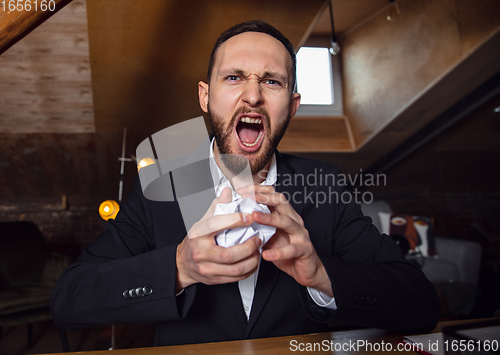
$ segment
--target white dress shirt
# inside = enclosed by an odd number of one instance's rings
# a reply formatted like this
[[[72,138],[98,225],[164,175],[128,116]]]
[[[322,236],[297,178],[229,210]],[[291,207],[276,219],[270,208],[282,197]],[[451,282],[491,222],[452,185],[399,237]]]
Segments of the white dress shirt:
[[[233,188],[228,180],[218,166],[215,160],[213,152],[213,145],[216,139],[212,139],[209,156],[210,156],[210,168],[215,188],[215,194],[218,199],[223,190],[227,187],[231,188],[232,194],[232,201],[234,201],[242,198]],[[245,279],[238,282],[238,285],[244,308],[247,319],[249,319],[251,310],[260,267],[260,261],[259,266],[256,272]],[[336,307],[335,299],[317,290],[307,287],[309,295],[318,306],[336,310],[337,306]],[[277,167],[275,153],[272,158],[269,170],[266,179],[260,185],[267,185],[274,186],[277,180]]]

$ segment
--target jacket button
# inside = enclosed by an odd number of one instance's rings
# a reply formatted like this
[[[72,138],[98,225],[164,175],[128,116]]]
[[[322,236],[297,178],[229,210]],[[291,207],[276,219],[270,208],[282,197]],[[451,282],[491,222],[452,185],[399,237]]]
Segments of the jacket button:
[[[129,294],[131,298],[135,298],[136,296],[135,289],[130,289],[129,292]]]
[[[135,289],[135,292],[138,297],[144,297],[144,295],[143,288],[139,287]]]
[[[370,295],[368,294],[364,294],[362,298],[364,303],[367,304],[372,304],[372,299]]]
[[[122,294],[125,299],[129,299],[130,298],[129,291],[130,290],[124,290]]]
[[[358,304],[362,304],[363,302],[363,301],[362,297],[358,294],[355,295],[355,300]]]
[[[142,288],[142,292],[143,290],[144,295],[151,295],[153,291],[152,287],[150,286],[145,286]]]

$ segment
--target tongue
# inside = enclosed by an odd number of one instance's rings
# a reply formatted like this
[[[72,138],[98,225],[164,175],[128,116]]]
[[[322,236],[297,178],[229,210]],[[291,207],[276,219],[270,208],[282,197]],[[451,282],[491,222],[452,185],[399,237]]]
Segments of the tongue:
[[[257,138],[258,135],[260,130],[256,127],[251,127],[243,124],[239,131],[239,137],[242,142],[249,144],[254,143]]]

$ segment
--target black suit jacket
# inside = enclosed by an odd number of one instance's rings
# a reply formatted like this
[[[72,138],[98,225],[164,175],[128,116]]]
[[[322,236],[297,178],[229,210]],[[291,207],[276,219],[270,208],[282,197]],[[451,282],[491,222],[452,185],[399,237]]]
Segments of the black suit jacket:
[[[348,202],[349,195],[340,183],[338,167],[333,164],[277,153],[278,175],[276,190],[285,194],[294,208],[302,217],[313,244],[329,275],[338,309],[333,311],[318,307],[308,296],[306,288],[268,262],[262,260],[249,322],[245,316],[237,283],[210,286],[202,284],[191,285],[179,296],[175,296],[176,268],[176,248],[186,235],[178,202],[155,202],[144,198],[139,181],[135,181],[133,191],[123,204],[115,221],[110,220],[102,234],[86,248],[77,261],[65,271],[52,293],[51,306],[53,318],[57,325],[66,328],[75,328],[95,325],[127,322],[158,321],[155,345],[169,345],[301,334],[328,330],[328,324],[340,327],[372,327],[396,330],[431,330],[437,322],[439,314],[439,303],[433,286],[416,266],[406,261],[393,241],[385,235],[381,235],[368,218],[363,216],[358,205],[354,201]],[[193,171],[185,170],[172,173],[174,183],[182,184]],[[131,289],[137,289],[138,297],[129,297]]]

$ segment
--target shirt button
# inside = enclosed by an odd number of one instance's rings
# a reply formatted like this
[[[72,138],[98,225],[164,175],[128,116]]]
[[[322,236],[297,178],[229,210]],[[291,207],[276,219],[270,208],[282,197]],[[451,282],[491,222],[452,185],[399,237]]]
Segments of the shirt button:
[[[244,306],[245,313],[246,311],[248,314],[249,308],[248,306]]]

